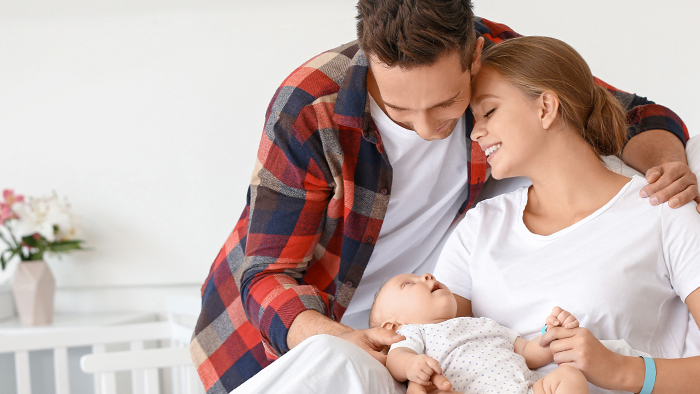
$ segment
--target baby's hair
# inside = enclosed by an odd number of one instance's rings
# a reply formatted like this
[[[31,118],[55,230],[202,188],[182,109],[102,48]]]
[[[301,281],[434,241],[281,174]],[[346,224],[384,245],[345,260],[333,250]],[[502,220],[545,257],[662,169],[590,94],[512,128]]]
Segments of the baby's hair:
[[[553,91],[560,100],[559,111],[564,121],[577,132],[592,148],[599,157],[609,155],[620,155],[627,140],[627,123],[624,111],[618,100],[602,85],[601,81],[597,84],[586,62],[571,46],[557,39],[547,37],[527,36],[508,40],[492,46],[483,52],[482,67],[490,67],[526,94],[534,98],[538,97],[545,91]]]
[[[379,327],[378,326],[382,323],[378,321],[376,321],[380,319],[376,316],[377,314],[375,310],[375,306],[377,298],[381,291],[388,281],[389,280],[384,280],[384,282],[382,283],[377,291],[374,296],[372,305],[370,311],[368,323],[369,328]]]

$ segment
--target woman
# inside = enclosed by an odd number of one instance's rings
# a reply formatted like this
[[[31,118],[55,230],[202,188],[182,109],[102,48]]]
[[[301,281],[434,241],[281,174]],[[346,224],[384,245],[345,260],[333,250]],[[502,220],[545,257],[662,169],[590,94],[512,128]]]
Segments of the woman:
[[[547,333],[542,341],[550,342],[556,364],[569,364],[581,370],[592,385],[608,390],[647,392],[653,383],[653,394],[700,392],[700,357],[681,359],[687,327],[676,322],[688,320],[686,306],[700,324],[700,216],[695,213],[695,203],[673,210],[666,204],[652,206],[637,196],[646,182],[642,177],[627,178],[606,169],[600,156],[621,153],[626,134],[625,116],[617,101],[603,88],[596,86],[589,68],[577,52],[559,40],[542,37],[521,37],[489,48],[483,55],[482,68],[474,82],[471,103],[476,123],[471,138],[482,146],[495,178],[526,176],[532,180],[532,186],[484,201],[467,213],[467,217],[449,238],[434,271],[458,297],[459,315],[489,317],[529,338],[536,336],[542,325],[541,317],[551,305],[559,305],[577,315],[582,327],[571,330],[556,328]],[[626,340],[633,348],[653,355],[657,371],[656,380],[645,368],[649,360],[617,354],[606,349],[597,339]],[[590,392],[604,392],[594,387]]]

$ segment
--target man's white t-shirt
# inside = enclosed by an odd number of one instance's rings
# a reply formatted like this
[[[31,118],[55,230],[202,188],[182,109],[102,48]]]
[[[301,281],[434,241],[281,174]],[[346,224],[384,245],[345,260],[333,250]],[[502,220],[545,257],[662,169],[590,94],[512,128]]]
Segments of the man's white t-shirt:
[[[490,318],[530,339],[538,335],[544,323],[543,316],[548,316],[554,306],[559,306],[575,315],[582,326],[588,328],[599,339],[624,339],[635,349],[663,358],[679,358],[683,350],[688,328],[688,312],[683,302],[689,294],[700,287],[700,216],[695,212],[696,203],[691,203],[676,209],[669,208],[667,203],[653,206],[639,196],[639,190],[647,184],[646,179],[635,176],[610,202],[580,222],[547,236],[532,234],[521,219],[527,202],[527,187],[482,202],[468,212],[446,243],[435,269],[435,276],[456,294],[471,300],[474,316]],[[556,366],[551,364],[537,372],[549,372]],[[591,393],[605,391],[593,387]]]
[[[379,132],[393,171],[391,193],[387,211],[376,244],[361,281],[341,321],[354,328],[367,328],[369,311],[380,286],[395,275],[411,272],[420,274],[431,272],[460,206],[466,200],[468,191],[468,172],[466,130],[464,117],[459,120],[452,134],[443,140],[425,141],[415,131],[406,129],[396,124],[387,116],[370,96],[370,108],[372,117]]]

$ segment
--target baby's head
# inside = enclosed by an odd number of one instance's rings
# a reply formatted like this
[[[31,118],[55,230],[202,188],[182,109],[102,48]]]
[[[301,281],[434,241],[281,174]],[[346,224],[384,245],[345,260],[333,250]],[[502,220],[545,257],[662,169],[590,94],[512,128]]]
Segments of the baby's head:
[[[380,290],[375,300],[370,313],[369,324],[370,328],[383,327],[392,330],[396,330],[404,324],[421,324],[438,323],[456,317],[457,305],[455,297],[447,287],[439,282],[430,274],[420,276],[413,274],[401,274],[390,279]]]

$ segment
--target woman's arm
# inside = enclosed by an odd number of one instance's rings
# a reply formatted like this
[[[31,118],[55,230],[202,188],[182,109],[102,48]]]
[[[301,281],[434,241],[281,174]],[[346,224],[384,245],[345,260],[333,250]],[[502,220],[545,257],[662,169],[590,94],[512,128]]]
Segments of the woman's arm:
[[[604,389],[628,391],[635,393],[640,392],[643,386],[645,377],[645,365],[643,359],[639,357],[622,356],[607,349],[600,342],[589,330],[581,327],[570,331],[556,326],[542,336],[541,344],[558,339],[549,346],[554,354],[554,360],[558,365],[567,364],[573,366],[582,371],[589,382]],[[653,394],[700,393],[700,356],[687,358],[673,359],[654,358],[657,371]],[[697,289],[686,298],[686,303],[696,322],[700,324],[700,289]]]
[[[653,392],[654,394],[675,393],[700,393],[700,360],[700,356],[680,359],[655,359],[657,374],[656,382]],[[700,289],[697,289],[687,297],[685,301],[696,323],[700,326]],[[643,383],[643,372],[642,374],[642,385]],[[641,390],[641,384],[639,386]]]

